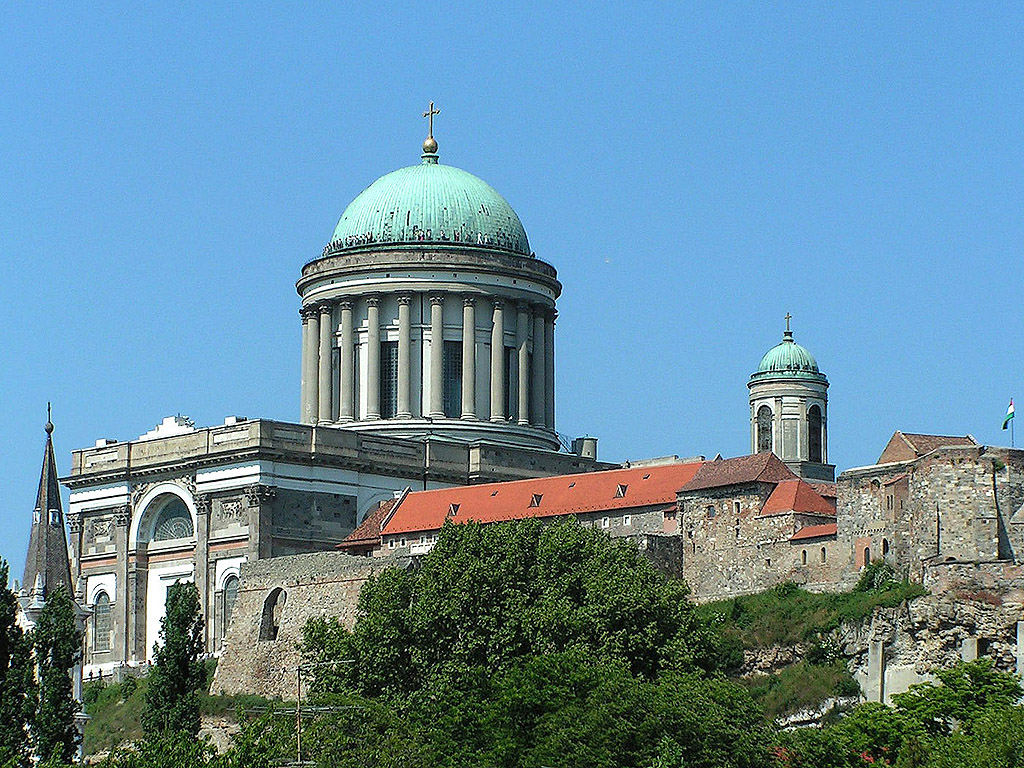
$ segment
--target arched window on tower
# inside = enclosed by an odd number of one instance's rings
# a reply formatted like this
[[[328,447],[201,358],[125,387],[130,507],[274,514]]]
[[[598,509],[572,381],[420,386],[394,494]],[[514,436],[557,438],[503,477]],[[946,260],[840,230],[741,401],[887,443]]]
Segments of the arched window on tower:
[[[772,428],[772,412],[770,407],[766,405],[761,405],[757,411],[757,452],[771,451],[773,449]]]
[[[819,463],[823,461],[822,441],[822,417],[821,410],[818,405],[813,405],[808,411],[807,425],[808,431],[808,444],[809,452],[808,457],[809,461]]]
[[[109,596],[103,591],[99,591],[94,599],[92,620],[93,630],[93,652],[105,652],[111,649],[111,613]]]

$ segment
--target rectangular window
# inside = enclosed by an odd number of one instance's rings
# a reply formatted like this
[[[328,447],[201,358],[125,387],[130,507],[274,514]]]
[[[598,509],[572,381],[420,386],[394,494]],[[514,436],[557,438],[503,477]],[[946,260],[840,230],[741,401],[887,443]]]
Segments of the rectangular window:
[[[734,511],[735,515],[739,516],[741,513],[741,502],[739,501],[735,501],[734,504]]]
[[[398,348],[398,341],[382,341],[381,345],[380,360],[380,413],[382,418],[387,419],[394,418],[397,413]]]
[[[401,538],[399,546],[404,547],[407,545],[407,541],[405,537]]]
[[[623,526],[631,526],[631,515],[624,515],[623,518]]]
[[[601,527],[606,529],[610,527],[610,518],[608,517],[602,517]]]
[[[460,418],[462,411],[462,344],[458,341],[443,341],[443,350],[442,366],[443,374],[443,408],[446,418]]]

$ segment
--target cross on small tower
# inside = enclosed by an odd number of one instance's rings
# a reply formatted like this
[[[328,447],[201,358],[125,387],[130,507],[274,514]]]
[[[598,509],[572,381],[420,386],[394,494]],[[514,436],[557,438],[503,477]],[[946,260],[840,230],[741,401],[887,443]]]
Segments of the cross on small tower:
[[[440,114],[440,111],[434,109],[434,102],[430,100],[428,111],[423,113],[423,117],[427,117],[429,121],[428,126],[428,138],[432,138],[433,120],[434,115]]]
[[[786,320],[786,331],[790,333],[791,329],[790,326],[791,314],[787,312],[784,319]]]

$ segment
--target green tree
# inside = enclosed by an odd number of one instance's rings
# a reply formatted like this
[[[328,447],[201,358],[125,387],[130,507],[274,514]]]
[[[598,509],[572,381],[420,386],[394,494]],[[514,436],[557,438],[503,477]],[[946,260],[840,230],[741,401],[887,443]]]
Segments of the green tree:
[[[80,707],[73,697],[72,670],[80,660],[82,639],[78,628],[71,594],[64,588],[59,588],[48,595],[32,634],[39,681],[39,702],[33,725],[33,737],[36,756],[41,761],[58,761],[69,762],[74,756],[81,737],[74,721]]]
[[[146,699],[147,709],[143,716],[143,726],[148,738],[154,739],[173,730],[196,736],[200,727],[199,692],[206,686],[206,674],[199,657],[203,650],[203,625],[198,591],[193,583],[179,582],[168,588],[165,617],[161,620],[160,641],[156,646],[154,666],[150,672]]]
[[[598,659],[623,661],[634,675],[651,678],[667,669],[690,670],[715,666],[714,634],[696,617],[684,583],[664,578],[638,551],[634,543],[613,539],[573,522],[545,525],[536,520],[497,525],[447,524],[421,569],[413,571],[388,570],[366,583],[360,595],[357,621],[351,634],[335,622],[315,622],[307,629],[306,658],[317,663],[346,657],[356,662],[318,675],[317,691],[355,690],[367,695],[406,694],[425,685],[432,675],[448,670],[483,668],[496,673],[527,656],[581,650]]]
[[[8,563],[0,557],[0,765],[18,767],[27,765],[29,761],[29,729],[36,704],[35,680],[31,654],[31,641],[17,624],[18,605],[16,596],[8,587]]]
[[[949,735],[957,723],[962,731],[969,733],[978,719],[984,715],[1010,708],[1021,698],[1022,691],[1019,679],[1014,674],[997,671],[991,659],[982,658],[971,662],[962,662],[951,668],[935,671],[939,684],[929,682],[912,686],[907,692],[892,696],[897,709],[931,735]]]

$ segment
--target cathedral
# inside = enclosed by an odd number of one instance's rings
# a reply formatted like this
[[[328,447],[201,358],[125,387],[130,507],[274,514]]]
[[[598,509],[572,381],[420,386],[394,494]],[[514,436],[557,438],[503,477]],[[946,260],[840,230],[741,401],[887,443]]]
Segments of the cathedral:
[[[322,253],[303,264],[297,282],[301,331],[298,419],[294,422],[228,416],[221,425],[198,427],[185,417],[170,417],[133,441],[102,440],[72,453],[66,545],[48,428],[44,493],[58,500],[56,520],[49,500],[38,502],[21,597],[26,607],[56,581],[74,590],[87,618],[85,676],[146,666],[152,658],[169,586],[180,580],[194,581],[201,597],[208,653],[231,649],[245,657],[218,667],[219,685],[230,692],[260,688],[244,674],[271,667],[292,651],[306,617],[331,610],[350,619],[359,585],[377,568],[427,553],[445,522],[572,518],[616,536],[629,536],[665,572],[686,578],[697,600],[745,594],[788,580],[821,591],[850,586],[863,566],[880,557],[923,581],[936,569],[969,562],[1017,567],[1024,549],[1024,452],[980,447],[973,439],[897,433],[877,464],[836,475],[828,456],[828,379],[810,352],[795,341],[788,314],[781,341],[767,351],[748,380],[750,455],[735,458],[669,457],[620,465],[598,461],[595,438],[562,439],[555,425],[556,304],[562,290],[555,267],[535,254],[519,216],[493,187],[466,171],[441,164],[431,105],[420,162],[380,176],[346,207]]]

